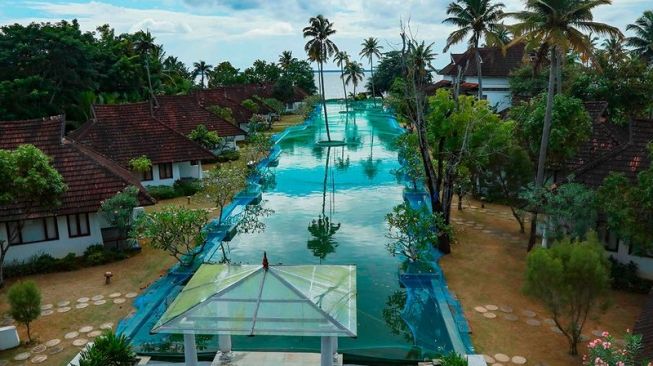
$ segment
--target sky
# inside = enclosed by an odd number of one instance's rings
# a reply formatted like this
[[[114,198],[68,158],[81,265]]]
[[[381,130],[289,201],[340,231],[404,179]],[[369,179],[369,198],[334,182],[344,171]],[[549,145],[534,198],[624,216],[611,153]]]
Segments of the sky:
[[[158,42],[163,44],[167,54],[177,56],[188,65],[201,59],[212,65],[227,60],[237,67],[245,68],[257,59],[276,62],[281,51],[290,49],[297,58],[304,58],[302,30],[311,16],[322,14],[332,21],[337,32],[332,38],[337,45],[351,55],[358,55],[363,38],[377,37],[386,51],[400,48],[399,27],[402,20],[410,24],[410,30],[417,39],[433,43],[438,55],[434,66],[439,69],[449,63],[450,57],[441,51],[452,28],[443,24],[446,6],[452,0],[199,0],[53,0],[49,1],[15,0],[0,0],[0,24],[40,22],[78,19],[83,30],[93,31],[98,25],[109,24],[119,32],[132,32],[149,29]],[[653,0],[613,0],[613,4],[599,7],[594,14],[596,20],[619,27],[622,31],[647,9],[653,9]],[[507,11],[520,10],[524,0],[503,0]],[[465,43],[452,48],[450,52],[459,52],[465,48]],[[335,68],[332,64],[326,68]]]

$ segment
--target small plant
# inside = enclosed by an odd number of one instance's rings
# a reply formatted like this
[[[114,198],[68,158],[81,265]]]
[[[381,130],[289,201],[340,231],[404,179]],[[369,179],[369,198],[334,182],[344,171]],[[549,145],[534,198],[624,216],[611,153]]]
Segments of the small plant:
[[[642,351],[641,335],[632,335],[629,330],[624,339],[625,343],[623,348],[617,347],[614,337],[607,332],[603,332],[602,336],[589,342],[588,347],[588,354],[583,356],[583,365],[590,366],[626,366],[647,365],[647,361],[642,361],[638,362],[640,352]]]
[[[204,124],[199,124],[194,130],[189,133],[188,138],[191,140],[196,142],[206,149],[211,150],[218,149],[224,146],[225,142],[225,139],[220,137],[216,131],[209,131]]]
[[[125,239],[132,223],[132,217],[134,209],[140,204],[138,199],[139,189],[133,186],[128,186],[123,191],[117,193],[112,197],[102,202],[100,209],[100,211],[111,226],[116,228],[119,232],[121,239]]]
[[[135,364],[137,360],[135,352],[130,343],[128,338],[124,335],[118,336],[108,330],[102,335],[96,338],[92,346],[82,352],[79,362],[79,366],[131,366]]]
[[[440,357],[440,361],[441,361],[440,365],[443,366],[466,366],[468,365],[468,361],[466,357],[456,352],[452,351]]]
[[[147,172],[151,169],[152,165],[151,161],[147,156],[143,155],[142,156],[135,158],[134,158],[129,161],[129,165],[133,171],[142,173]]]
[[[210,112],[219,117],[231,123],[235,123],[235,119],[233,115],[233,113],[231,109],[227,107],[222,107],[215,105],[216,106],[211,106],[206,109],[210,111]]]
[[[21,324],[25,325],[27,333],[28,343],[32,343],[30,324],[40,316],[41,312],[41,295],[39,289],[33,281],[26,281],[24,282],[19,282],[10,287],[8,294],[8,299],[10,307],[9,313],[11,317]]]
[[[259,107],[257,103],[250,99],[246,99],[241,102],[241,105],[250,111],[254,113],[256,113],[259,111]]]

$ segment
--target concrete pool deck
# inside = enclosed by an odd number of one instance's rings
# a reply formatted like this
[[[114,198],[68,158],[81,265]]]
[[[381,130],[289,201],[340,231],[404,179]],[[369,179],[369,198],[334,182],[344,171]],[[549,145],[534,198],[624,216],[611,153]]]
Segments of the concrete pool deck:
[[[276,366],[280,365],[289,366],[301,366],[320,365],[320,353],[308,353],[268,352],[232,352],[232,359],[229,363],[224,363],[219,360],[217,355],[213,362],[199,362],[198,365],[205,366],[243,366],[247,365],[268,366]],[[145,365],[181,365],[185,363],[179,363],[155,361],[150,361]],[[339,366],[343,366],[343,359],[341,354],[338,354],[337,361],[334,365]]]

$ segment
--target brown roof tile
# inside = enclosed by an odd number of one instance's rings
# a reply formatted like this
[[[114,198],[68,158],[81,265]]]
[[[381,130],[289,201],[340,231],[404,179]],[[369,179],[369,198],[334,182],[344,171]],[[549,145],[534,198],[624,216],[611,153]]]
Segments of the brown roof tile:
[[[177,131],[186,136],[200,124],[204,124],[208,130],[217,132],[220,137],[227,137],[245,135],[247,133],[233,124],[219,117],[200,106],[196,97],[191,95],[187,96],[157,96],[159,106],[155,110],[155,115],[158,120]]]
[[[95,212],[99,209],[101,202],[128,186],[133,185],[140,189],[140,200],[143,205],[153,204],[154,201],[136,179],[130,173],[113,162],[90,150],[62,137],[65,124],[63,117],[49,117],[51,118],[19,121],[0,121],[0,149],[14,149],[22,144],[32,144],[39,148],[47,155],[51,157],[53,166],[62,176],[68,188],[62,198],[62,205],[55,210],[55,214],[67,214],[79,212]],[[10,205],[0,206],[0,221],[24,219],[23,214],[25,207],[18,202]],[[30,217],[33,218],[51,215],[51,211],[41,208],[32,209]]]
[[[523,63],[525,48],[524,44],[517,44],[507,49],[505,55],[499,47],[479,48],[479,52],[482,60],[482,75],[485,77],[508,77],[512,71],[521,66]],[[471,49],[462,54],[452,54],[452,62],[443,68],[438,74],[442,75],[457,76],[457,65],[461,65],[465,70],[463,76],[478,76],[476,65],[474,58],[475,52]]]

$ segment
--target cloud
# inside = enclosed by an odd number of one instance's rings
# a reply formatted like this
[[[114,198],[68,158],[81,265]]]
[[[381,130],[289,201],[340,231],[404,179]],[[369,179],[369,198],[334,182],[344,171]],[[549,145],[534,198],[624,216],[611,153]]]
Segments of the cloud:
[[[129,31],[130,33],[135,32],[141,30],[148,30],[155,33],[188,33],[192,32],[192,28],[188,24],[183,22],[163,21],[158,21],[151,18],[147,18],[135,24],[131,27]]]

